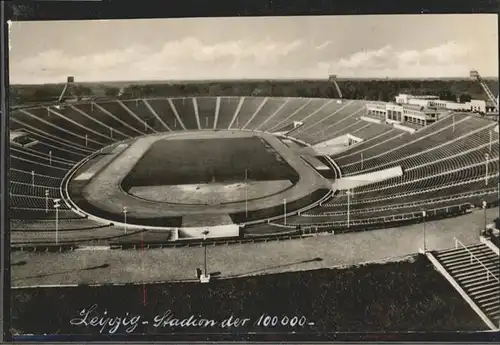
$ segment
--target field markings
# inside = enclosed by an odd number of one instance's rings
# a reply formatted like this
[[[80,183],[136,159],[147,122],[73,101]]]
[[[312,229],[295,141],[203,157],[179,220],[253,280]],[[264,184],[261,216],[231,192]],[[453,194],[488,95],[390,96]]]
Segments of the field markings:
[[[157,119],[164,127],[166,129],[171,132],[173,131],[167,126],[167,125],[156,112],[147,100],[148,99],[142,99],[142,101],[144,104],[148,109]]]
[[[178,122],[185,131],[186,129],[186,128],[182,121],[176,108],[174,103],[173,102],[171,98],[170,98],[167,100]]]

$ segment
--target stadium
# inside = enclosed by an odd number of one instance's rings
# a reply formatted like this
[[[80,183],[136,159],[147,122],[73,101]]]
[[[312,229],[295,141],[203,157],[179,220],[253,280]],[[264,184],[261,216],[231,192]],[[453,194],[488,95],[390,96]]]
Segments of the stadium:
[[[207,247],[227,246],[238,252],[242,245],[261,243],[263,253],[271,243],[288,243],[326,236],[337,238],[380,229],[416,227],[423,230],[423,242],[416,244],[425,261],[441,274],[442,284],[450,284],[480,319],[485,329],[497,330],[500,320],[498,245],[497,237],[477,234],[475,243],[464,245],[458,236],[443,246],[426,242],[426,224],[469,215],[484,209],[484,230],[490,226],[498,201],[498,122],[476,112],[472,105],[459,105],[470,109],[450,110],[452,102],[439,109],[435,97],[414,97],[410,95],[392,102],[345,99],[333,78],[340,98],[218,96],[114,98],[61,101],[38,105],[18,106],[12,109],[10,121],[10,203],[11,249],[14,253],[72,252],[110,250],[127,251],[205,247],[205,270],[198,272],[197,280],[208,283],[211,277],[207,269]],[[69,77],[62,94],[70,92],[75,80]],[[181,274],[177,280],[187,281],[186,274]]]

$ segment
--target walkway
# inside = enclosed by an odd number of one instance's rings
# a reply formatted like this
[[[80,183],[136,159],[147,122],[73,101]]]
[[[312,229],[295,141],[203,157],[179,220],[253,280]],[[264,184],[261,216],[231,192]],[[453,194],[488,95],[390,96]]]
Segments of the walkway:
[[[339,235],[324,235],[300,240],[208,247],[208,266],[210,272],[220,272],[218,276],[224,278],[253,274],[275,273],[288,271],[314,269],[399,258],[417,253],[423,242],[422,223],[412,226]],[[171,248],[140,251],[128,250],[78,251],[63,253],[12,253],[12,286],[24,286],[62,284],[143,282],[183,280],[192,280],[195,276],[195,269],[203,266],[203,248]],[[483,210],[480,210],[464,216],[426,223],[427,248],[432,250],[453,247],[453,237],[459,238],[465,245],[478,242],[479,229],[484,222]],[[488,222],[498,216],[498,208],[487,209]]]

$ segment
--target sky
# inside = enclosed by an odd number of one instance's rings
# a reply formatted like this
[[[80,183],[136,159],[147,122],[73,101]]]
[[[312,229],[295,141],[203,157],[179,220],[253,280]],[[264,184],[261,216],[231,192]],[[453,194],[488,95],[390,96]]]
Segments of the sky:
[[[10,29],[10,80],[12,84],[31,84],[64,82],[67,76],[73,75],[76,81],[192,80],[237,79],[318,79],[333,74],[343,78],[395,78],[468,77],[470,69],[476,69],[484,76],[498,76],[498,29],[497,16],[493,14],[463,14],[459,15],[409,15],[258,17],[80,21],[12,22]]]

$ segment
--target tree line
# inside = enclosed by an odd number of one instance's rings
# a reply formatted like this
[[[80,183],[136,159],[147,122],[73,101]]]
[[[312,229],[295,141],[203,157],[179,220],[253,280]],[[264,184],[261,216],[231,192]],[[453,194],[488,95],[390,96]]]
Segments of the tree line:
[[[268,81],[226,81],[175,83],[154,83],[132,84],[122,88],[96,83],[90,86],[76,84],[73,90],[73,98],[114,98],[125,99],[146,97],[235,96],[280,97],[340,98],[333,83],[325,80],[309,81],[305,80],[291,81]],[[486,95],[477,81],[469,80],[389,80],[338,80],[343,98],[383,101],[391,101],[400,93],[407,93],[417,95],[435,95],[444,100],[467,102],[472,98],[487,100]],[[11,86],[11,104],[21,104],[40,101],[56,101],[65,85],[34,85],[32,86]],[[498,81],[488,82],[494,94],[498,95]]]

